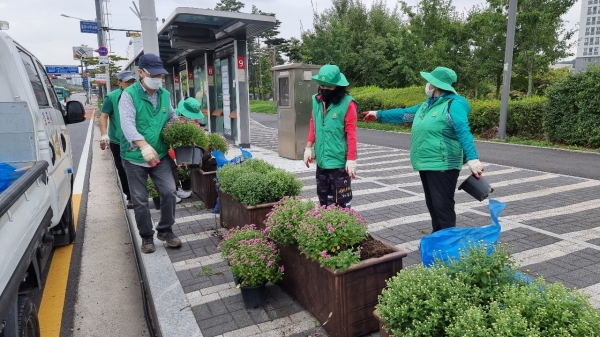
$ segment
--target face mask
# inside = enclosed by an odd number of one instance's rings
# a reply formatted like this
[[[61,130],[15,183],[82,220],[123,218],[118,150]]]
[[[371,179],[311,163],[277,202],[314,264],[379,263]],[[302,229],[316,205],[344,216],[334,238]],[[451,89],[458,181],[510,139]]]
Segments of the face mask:
[[[430,83],[427,83],[425,86],[425,92],[428,97],[432,97],[435,91],[435,88],[429,89],[430,85]]]
[[[327,101],[327,102],[332,100],[332,98],[334,98],[336,94],[335,90],[318,89],[322,97],[322,100]]]
[[[156,90],[160,87],[162,86],[162,78],[158,78],[144,77],[143,79],[144,83],[148,88],[152,90]]]

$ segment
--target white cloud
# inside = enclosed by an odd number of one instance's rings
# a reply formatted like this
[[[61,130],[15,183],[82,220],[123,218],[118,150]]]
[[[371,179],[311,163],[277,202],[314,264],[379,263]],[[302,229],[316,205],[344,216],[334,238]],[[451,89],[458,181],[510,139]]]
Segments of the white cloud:
[[[47,0],[20,0],[14,1],[0,0],[0,20],[10,21],[9,35],[37,56],[45,64],[78,64],[71,57],[72,46],[84,44],[97,48],[97,35],[80,33],[78,20],[61,17],[60,13],[85,19],[95,19],[94,0],[68,0],[51,1]],[[289,38],[293,36],[299,37],[301,24],[306,29],[311,29],[313,12],[310,0],[241,0],[247,4],[243,12],[250,12],[252,3],[265,12],[274,12],[282,24],[280,29],[282,37]],[[111,27],[122,29],[140,29],[139,21],[130,10],[131,0],[110,0],[109,5]],[[168,18],[176,7],[189,7],[214,8],[216,0],[155,0],[158,19]],[[124,56],[129,41],[124,32],[111,32],[111,51]],[[581,0],[564,17],[568,22],[568,28],[574,27],[579,19]],[[484,1],[481,0],[454,0],[457,9],[467,9]],[[320,11],[331,6],[331,0],[313,0]],[[396,0],[386,0],[391,8],[396,5]],[[410,6],[416,4],[418,0],[406,0]],[[369,5],[373,0],[365,0]]]

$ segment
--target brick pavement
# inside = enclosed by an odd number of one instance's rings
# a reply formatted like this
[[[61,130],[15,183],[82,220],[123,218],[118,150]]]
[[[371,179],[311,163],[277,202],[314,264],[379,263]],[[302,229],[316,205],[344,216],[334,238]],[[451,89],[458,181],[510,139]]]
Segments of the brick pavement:
[[[515,259],[521,261],[523,271],[543,276],[550,281],[559,281],[570,287],[576,287],[591,295],[595,307],[600,305],[600,181],[487,164],[485,175],[495,189],[492,197],[508,204],[501,217],[502,231],[500,241],[512,245]],[[231,272],[217,250],[218,236],[224,231],[218,227],[218,217],[203,209],[200,201],[189,199],[177,206],[175,232],[182,238],[183,246],[180,250],[166,250],[185,296],[203,336],[326,336],[313,317],[276,285],[267,286],[267,301],[262,308],[251,310],[244,309],[239,290],[235,289]],[[408,152],[359,143],[358,176],[353,182],[353,206],[368,220],[370,232],[409,252],[404,265],[420,263],[418,244],[421,237],[430,233],[431,225],[418,175],[409,167]],[[301,194],[315,199],[314,166],[308,170],[302,163],[277,157],[277,131],[252,121],[252,155],[295,173],[305,183]],[[456,194],[457,223],[463,227],[481,226],[490,224],[486,201],[480,203],[461,191]],[[460,182],[469,175],[466,169],[461,172]],[[153,217],[158,221],[158,213],[153,210]],[[229,156],[237,154],[234,148]],[[379,336],[374,332],[370,337]]]

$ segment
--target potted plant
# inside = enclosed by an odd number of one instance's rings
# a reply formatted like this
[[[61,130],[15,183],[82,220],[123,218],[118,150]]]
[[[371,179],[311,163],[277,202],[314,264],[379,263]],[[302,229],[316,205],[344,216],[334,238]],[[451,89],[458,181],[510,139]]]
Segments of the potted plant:
[[[178,169],[178,175],[181,182],[181,187],[184,191],[188,191],[192,190],[191,175],[189,169],[184,166],[178,166],[177,171]]]
[[[148,176],[147,183],[147,188],[149,197],[152,199],[155,207],[155,209],[160,210],[160,195],[158,191],[151,178],[149,177]]]
[[[220,133],[208,133],[208,146],[203,158],[201,169],[192,170],[191,176],[192,184],[192,189],[195,194],[199,196],[207,208],[215,208],[217,196],[216,183],[216,172],[217,166],[215,158],[211,154],[213,150],[218,150],[225,154],[228,152],[229,146],[225,138]]]
[[[163,129],[161,133],[163,140],[173,148],[175,152],[178,164],[197,165],[201,165],[204,150],[208,144],[208,139],[205,132],[194,122],[183,117],[181,117],[176,120],[167,124]]]
[[[244,240],[259,238],[266,238],[264,231],[258,230],[254,224],[249,224],[242,227],[237,227],[229,229],[223,236],[217,247],[220,251],[222,255],[224,260],[229,262],[229,257],[234,250],[236,246],[239,241]]]
[[[232,273],[240,278],[240,283],[238,286],[241,290],[245,307],[249,309],[261,306],[264,302],[266,293],[265,288],[267,282],[275,282],[282,278],[284,266],[279,264],[279,251],[274,243],[264,238],[249,239],[241,240],[236,244],[234,251],[229,255],[229,260],[231,265]]]
[[[285,196],[296,196],[301,192],[302,184],[293,174],[281,169],[277,169],[270,164],[260,159],[250,159],[239,165],[226,165],[217,171],[219,185],[220,215],[221,225],[227,228],[243,224],[254,223],[260,228],[264,228],[264,220],[274,204]]]
[[[268,236],[279,244],[283,264],[288,268],[280,283],[283,288],[321,322],[331,336],[354,337],[364,335],[379,328],[379,324],[373,315],[378,296],[385,285],[385,281],[402,269],[402,258],[408,254],[367,234],[365,220],[355,211],[334,206],[315,208],[297,198],[288,198],[275,205],[266,222]]]

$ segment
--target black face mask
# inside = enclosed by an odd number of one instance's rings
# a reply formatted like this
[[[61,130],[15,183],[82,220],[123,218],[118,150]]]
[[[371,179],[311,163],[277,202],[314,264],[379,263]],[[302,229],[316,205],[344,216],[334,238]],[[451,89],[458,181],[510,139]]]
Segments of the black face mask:
[[[322,100],[326,102],[331,102],[333,98],[335,98],[337,94],[335,90],[319,89],[319,92],[321,95]]]

